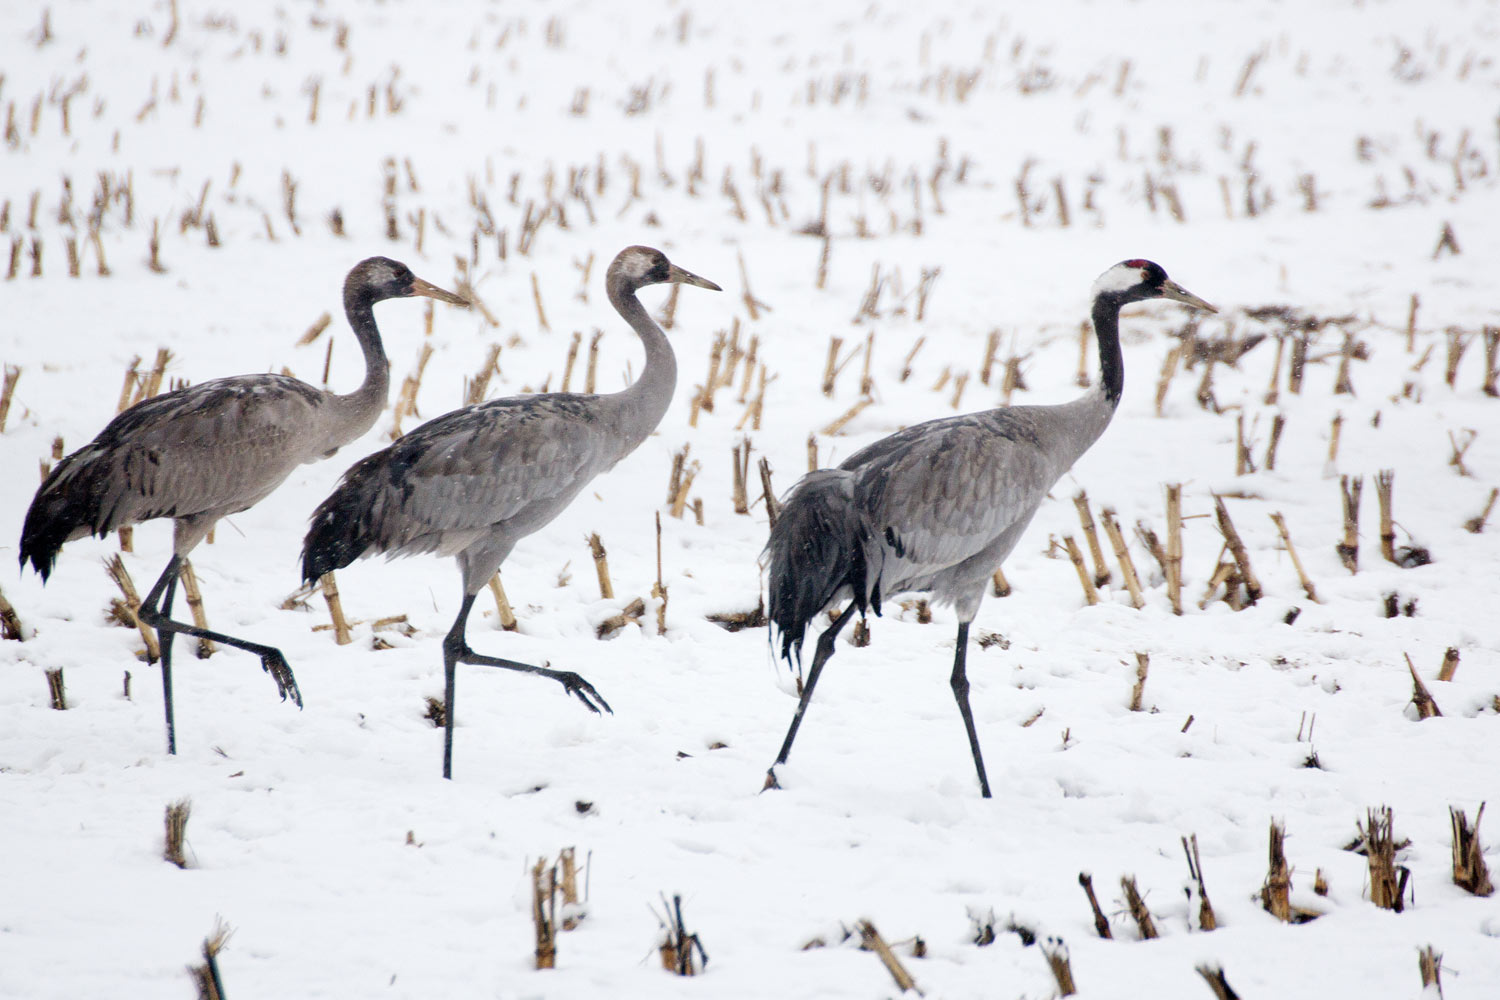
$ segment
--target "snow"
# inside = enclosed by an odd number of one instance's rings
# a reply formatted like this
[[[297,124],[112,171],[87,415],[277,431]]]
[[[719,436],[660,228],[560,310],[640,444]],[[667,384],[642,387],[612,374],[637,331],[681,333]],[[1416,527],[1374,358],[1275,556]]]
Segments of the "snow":
[[[329,336],[333,388],[357,385],[360,356],[337,308],[343,275],[361,257],[384,253],[452,289],[461,259],[499,328],[477,313],[401,301],[378,308],[397,393],[424,343],[434,348],[416,399],[422,419],[456,406],[491,343],[503,346],[490,396],[558,387],[571,336],[600,331],[599,388],[616,389],[641,365],[639,347],[602,296],[602,269],[620,247],[644,242],[727,290],[682,289],[671,332],[681,367],[677,397],[656,435],[511,556],[502,573],[521,631],[501,633],[483,593],[469,631],[476,650],[582,672],[615,710],[595,718],[548,681],[469,667],[459,672],[454,781],[440,779],[441,734],[423,715],[443,687],[439,644],[460,598],[451,561],[362,562],[338,574],[355,641],[336,646],[321,597],[287,611],[305,519],[352,461],[385,443],[392,419],[220,528],[193,556],[212,626],[284,649],[307,704],[280,703],[252,656],[177,644],[178,756],[164,755],[159,687],[136,633],[108,623],[110,539],[70,542],[46,588],[29,572],[0,580],[26,635],[0,644],[0,997],[190,996],[187,966],[220,914],[234,933],[218,961],[235,996],[848,997],[895,995],[894,980],[845,930],[869,918],[929,997],[1047,997],[1057,989],[1042,954],[1006,925],[1064,940],[1083,997],[1208,997],[1195,965],[1218,965],[1240,996],[1423,996],[1417,951],[1441,951],[1446,997],[1493,997],[1500,986],[1500,905],[1451,884],[1449,811],[1498,798],[1496,527],[1470,534],[1500,469],[1480,328],[1500,324],[1493,294],[1500,208],[1495,5],[1478,3],[1099,3],[759,4],[178,3],[139,8],[65,0],[1,10],[4,231],[20,270],[4,284],[0,361],[22,369],[1,441],[0,506],[11,546],[57,435],[74,450],[110,419],[130,360],[170,349],[169,379],[283,369],[320,383]],[[996,798],[981,800],[950,688],[953,611],[938,606],[929,625],[891,600],[865,648],[839,644],[775,792],[759,793],[795,705],[795,684],[758,629],[727,633],[704,616],[756,607],[767,514],[732,512],[730,449],[746,436],[783,492],[806,467],[810,432],[822,465],[911,422],[962,410],[998,405],[1004,360],[1022,357],[1017,403],[1071,399],[1090,282],[1117,260],[1146,256],[1221,311],[1197,327],[1203,337],[1272,335],[1212,378],[1217,413],[1196,400],[1203,364],[1175,376],[1157,415],[1156,381],[1188,311],[1164,302],[1125,313],[1126,395],[1111,428],[1056,489],[1005,568],[1015,593],[982,605],[969,658],[974,712]],[[1048,540],[1080,535],[1073,495],[1116,510],[1147,591],[1136,611],[1116,576],[1092,608]],[[532,969],[530,865],[572,844],[587,861],[587,919],[559,937],[556,970]],[[763,426],[742,431],[738,383],[689,423],[715,332],[735,325],[768,369]],[[1376,807],[1391,806],[1412,889],[1399,915],[1370,903],[1365,858],[1343,849]],[[1265,592],[1256,606],[1198,605],[1221,545],[1212,493],[1223,495]],[[1316,333],[1302,391],[1266,401],[1280,324],[1245,312],[1270,305],[1337,322]],[[1184,484],[1184,614],[1175,616],[1135,522],[1165,534],[1164,485]],[[656,956],[663,896],[677,894],[710,959],[701,979],[671,977]],[[1324,915],[1285,926],[1259,907],[1271,819],[1285,824],[1293,903]],[[1393,469],[1397,544],[1428,548],[1431,564],[1404,569],[1380,558],[1374,476]],[[862,354],[820,392],[830,335],[849,357],[873,332],[873,402],[832,436],[820,432],[858,401]],[[1364,476],[1358,573],[1340,565],[1340,475]],[[170,555],[169,525],[147,523],[124,562],[143,592]],[[705,525],[663,505],[672,456],[687,445]],[[1180,838],[1196,835],[1219,930],[1198,931]],[[190,798],[187,869],[161,860],[162,809]],[[1141,942],[1121,903],[1120,875],[1135,875],[1163,936]],[[101,172],[134,191],[98,219],[107,277],[86,234]],[[1281,512],[1320,601],[1306,599],[1269,513]],[[600,600],[585,538],[602,534],[617,597]],[[1115,939],[1097,938],[1078,872],[1091,872]],[[375,652],[371,621],[401,613],[416,631]],[[593,630],[637,596],[647,613],[607,642]],[[1345,331],[1366,347],[1349,367],[1354,394],[1333,393]],[[1407,654],[1445,714],[1417,720]],[[1258,471],[1235,476],[1234,440],[1242,416]],[[1451,330],[1472,337],[1451,386],[1443,379]],[[1151,656],[1142,712],[1128,711],[1138,651]],[[69,710],[51,711],[43,673],[64,669]],[[655,634],[656,513],[668,631]],[[524,219],[550,202],[562,205],[521,253]],[[827,178],[827,283],[818,288],[820,207]],[[1263,462],[1274,414],[1286,417],[1274,471]],[[998,938],[980,948],[971,916],[994,912]],[[1001,345],[990,385],[978,377],[991,330]],[[334,323],[313,345],[293,346],[324,310]],[[1448,646],[1462,657],[1452,682],[1434,678]],[[877,266],[888,284],[856,323]],[[67,239],[81,242],[81,277],[68,277]],[[154,223],[164,273],[147,266]],[[1386,594],[1415,613],[1385,618]]]

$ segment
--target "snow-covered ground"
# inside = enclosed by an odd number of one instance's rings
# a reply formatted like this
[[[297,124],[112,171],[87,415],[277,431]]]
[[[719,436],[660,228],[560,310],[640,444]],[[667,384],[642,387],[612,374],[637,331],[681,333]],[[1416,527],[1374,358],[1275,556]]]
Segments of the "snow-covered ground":
[[[359,380],[359,354],[338,310],[341,278],[360,257],[386,253],[447,288],[468,275],[491,316],[397,300],[378,309],[397,387],[432,346],[416,402],[423,419],[457,406],[492,344],[502,346],[489,396],[559,387],[574,331],[583,334],[573,389],[597,327],[599,389],[618,389],[642,363],[637,342],[602,296],[602,269],[621,246],[650,243],[726,292],[681,291],[672,332],[683,374],[659,433],[512,555],[502,573],[521,631],[501,632],[486,594],[469,633],[478,650],[581,671],[615,709],[595,718],[548,681],[470,667],[460,671],[454,781],[439,779],[441,734],[423,715],[443,687],[439,643],[461,595],[449,560],[358,563],[338,576],[355,641],[336,646],[321,597],[286,611],[307,516],[350,462],[387,441],[392,419],[220,528],[193,556],[211,624],[285,649],[307,704],[282,704],[252,656],[177,646],[178,757],[164,755],[159,686],[138,634],[109,623],[111,538],[69,543],[47,587],[32,573],[0,576],[26,637],[0,646],[0,997],[191,996],[186,970],[219,914],[235,931],[219,962],[233,996],[866,997],[896,993],[891,975],[845,931],[872,920],[928,997],[1045,997],[1057,989],[1042,953],[1006,925],[1065,941],[1081,996],[1172,999],[1211,996],[1194,966],[1217,965],[1241,997],[1419,995],[1418,950],[1437,949],[1449,1000],[1500,992],[1500,905],[1451,884],[1449,811],[1500,797],[1495,526],[1469,533],[1500,473],[1481,328],[1500,324],[1493,288],[1500,251],[1500,9],[1489,3],[935,3],[468,3],[114,4],[63,0],[0,10],[0,271],[0,362],[21,369],[1,441],[0,546],[9,556],[55,437],[74,450],[112,417],[126,367],[169,349],[169,380],[283,369],[347,392]],[[840,644],[775,792],[759,793],[796,701],[793,676],[771,659],[764,628],[728,633],[705,617],[757,606],[765,504],[733,512],[730,451],[746,436],[781,492],[806,468],[810,433],[822,465],[915,420],[999,404],[1005,361],[1020,357],[1016,403],[1072,397],[1090,281],[1110,263],[1141,255],[1222,310],[1195,328],[1209,343],[1267,334],[1198,397],[1203,362],[1175,376],[1157,413],[1157,379],[1189,316],[1172,303],[1134,307],[1125,320],[1127,391],[1113,426],[1059,485],[1005,568],[1015,592],[981,607],[968,666],[995,799],[981,800],[950,689],[953,612],[888,606],[864,649]],[[1052,540],[1081,535],[1073,495],[1116,510],[1146,583],[1145,608],[1132,609],[1118,570],[1093,607]],[[587,861],[587,919],[559,939],[556,970],[533,970],[530,865],[572,844]],[[1365,858],[1344,848],[1376,807],[1390,806],[1410,880],[1404,913],[1371,903]],[[765,367],[763,421],[751,429],[739,373],[690,424],[716,333],[733,329]],[[1198,605],[1223,543],[1212,513],[1221,493],[1265,590],[1256,606]],[[1185,612],[1177,617],[1135,523],[1165,534],[1165,485],[1183,484]],[[656,956],[662,895],[677,894],[710,959],[701,979],[671,977]],[[1285,823],[1293,902],[1323,916],[1284,926],[1259,906],[1271,820]],[[1426,547],[1432,563],[1408,570],[1380,558],[1374,474],[1393,469],[1397,545]],[[1299,394],[1272,371],[1287,324],[1263,306],[1319,320]],[[1340,564],[1340,475],[1364,478],[1358,573]],[[138,526],[126,566],[144,591],[169,557],[169,525]],[[1196,834],[1219,930],[1198,931],[1180,838]],[[704,524],[663,504],[674,455],[686,448]],[[191,799],[186,870],[161,860],[163,808]],[[1142,942],[1121,901],[1120,875],[1135,875],[1162,937]],[[1320,601],[1308,601],[1268,514],[1281,512]],[[601,601],[585,537],[602,535],[617,597]],[[1078,872],[1092,872],[1115,939],[1097,938]],[[639,596],[647,613],[607,642],[594,627]],[[415,631],[376,651],[370,621],[403,613]],[[1445,714],[1417,721],[1408,655]],[[64,669],[69,710],[50,710],[44,669]],[[1128,710],[1138,652],[1151,656],[1141,712]],[[658,511],[667,632],[654,627]],[[1333,394],[1346,334],[1356,338],[1349,393]],[[1236,422],[1242,419],[1257,471],[1235,475]],[[833,395],[820,391],[831,336],[843,340]],[[827,435],[858,400],[867,342],[872,403]],[[1468,338],[1451,387],[1444,379],[1451,337]],[[1264,460],[1275,415],[1286,420],[1273,471]],[[310,346],[296,342],[325,310],[334,324]],[[999,937],[979,947],[974,922],[993,912]],[[1435,680],[1448,646],[1461,654],[1453,681]],[[979,378],[992,330],[999,342],[988,385]]]

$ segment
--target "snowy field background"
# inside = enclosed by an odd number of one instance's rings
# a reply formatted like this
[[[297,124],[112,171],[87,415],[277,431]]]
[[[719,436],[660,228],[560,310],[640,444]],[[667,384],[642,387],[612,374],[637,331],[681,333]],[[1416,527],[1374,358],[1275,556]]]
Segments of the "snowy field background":
[[[492,316],[398,300],[378,309],[396,390],[431,346],[416,402],[423,419],[457,406],[492,344],[502,347],[489,396],[558,388],[574,331],[599,341],[599,389],[619,388],[641,364],[638,344],[602,296],[602,269],[623,245],[645,242],[726,291],[682,290],[671,331],[681,367],[677,399],[656,435],[513,555],[502,571],[521,631],[500,632],[486,594],[469,632],[476,649],[580,671],[610,700],[615,715],[594,718],[549,682],[471,667],[460,672],[454,782],[440,780],[441,733],[423,715],[442,688],[440,644],[461,596],[451,561],[360,562],[338,576],[355,641],[336,646],[321,597],[286,611],[306,517],[352,461],[387,442],[392,419],[220,528],[193,556],[211,624],[283,648],[307,701],[282,705],[252,656],[177,644],[178,757],[164,755],[159,686],[137,633],[109,623],[111,539],[71,542],[51,581],[0,573],[26,638],[0,645],[0,997],[192,996],[186,969],[219,914],[235,931],[219,963],[235,997],[874,997],[898,992],[886,969],[842,930],[869,918],[929,997],[1045,997],[1057,989],[1043,955],[1006,924],[1065,941],[1082,997],[1207,998],[1195,965],[1216,964],[1243,998],[1418,996],[1418,949],[1439,950],[1449,1000],[1500,991],[1500,905],[1451,884],[1449,807],[1473,811],[1500,792],[1495,527],[1471,534],[1500,470],[1481,328],[1500,324],[1493,287],[1500,243],[1500,8],[1488,3],[992,4],[327,3],[120,5],[69,0],[0,10],[0,270],[0,361],[20,370],[1,441],[0,550],[9,556],[55,437],[76,449],[111,418],[130,360],[170,349],[169,380],[286,369],[310,381],[347,391],[359,381],[359,354],[338,309],[342,275],[363,256],[386,253],[447,288],[467,277]],[[1234,365],[1215,365],[1211,406],[1199,405],[1202,361],[1171,381],[1158,416],[1155,384],[1189,316],[1160,302],[1125,314],[1126,396],[1111,429],[1058,486],[1005,568],[1015,592],[983,604],[968,664],[995,799],[981,800],[950,689],[953,613],[888,607],[864,649],[840,643],[776,793],[758,794],[796,702],[793,677],[770,659],[764,628],[728,633],[705,617],[757,606],[766,509],[732,510],[731,449],[747,436],[783,492],[807,466],[809,433],[824,465],[910,422],[999,404],[1005,361],[1020,358],[1015,403],[1071,398],[1090,282],[1116,260],[1145,255],[1222,311],[1195,328],[1208,343],[1267,334]],[[1137,611],[1116,578],[1092,608],[1051,540],[1080,534],[1072,496],[1117,510],[1148,591]],[[533,970],[529,866],[571,844],[589,858],[587,919],[560,938],[556,970]],[[1344,849],[1375,807],[1390,806],[1412,880],[1404,913],[1371,904],[1365,858]],[[767,369],[762,424],[752,430],[738,379],[689,424],[715,334],[735,327]],[[1223,494],[1266,592],[1253,608],[1199,602],[1220,549],[1212,493]],[[1135,522],[1164,533],[1168,483],[1184,484],[1184,615],[1175,616]],[[677,894],[711,961],[700,979],[671,977],[656,956],[662,893]],[[1271,819],[1284,821],[1295,903],[1323,916],[1285,926],[1259,907]],[[1397,545],[1428,548],[1432,563],[1408,570],[1380,559],[1373,474],[1393,469]],[[1285,324],[1263,306],[1319,320],[1299,395],[1273,363]],[[1340,565],[1340,474],[1365,477],[1358,573]],[[1220,930],[1197,931],[1179,838],[1196,834]],[[141,525],[125,564],[144,592],[170,555],[170,527]],[[186,870],[160,859],[163,807],[191,798]],[[704,524],[663,504],[674,455],[686,447]],[[1142,942],[1119,900],[1120,875],[1135,875],[1163,936]],[[1321,602],[1307,600],[1268,514],[1281,511]],[[661,511],[667,633],[656,634],[654,515]],[[1078,872],[1091,871],[1116,937],[1097,938]],[[617,598],[601,601],[585,536],[606,545]],[[370,621],[401,613],[416,630],[376,652]],[[639,596],[647,614],[606,642],[594,627]],[[1417,721],[1407,654],[1445,714]],[[869,334],[871,402],[833,434],[822,431],[856,405]],[[1357,339],[1351,393],[1333,394],[1346,333]],[[1142,712],[1127,710],[1138,651],[1151,656]],[[1236,421],[1242,417],[1258,472],[1235,475]],[[64,668],[69,710],[51,711],[43,671]],[[820,391],[830,336],[844,339],[833,394]],[[1262,467],[1274,415],[1286,420],[1273,471]],[[998,939],[977,946],[974,916],[994,912]],[[1468,338],[1451,387],[1444,368],[1452,337]],[[1448,646],[1462,657],[1452,682],[1434,680]],[[312,345],[296,344],[324,310],[334,322]],[[991,330],[999,344],[989,384],[979,379]]]

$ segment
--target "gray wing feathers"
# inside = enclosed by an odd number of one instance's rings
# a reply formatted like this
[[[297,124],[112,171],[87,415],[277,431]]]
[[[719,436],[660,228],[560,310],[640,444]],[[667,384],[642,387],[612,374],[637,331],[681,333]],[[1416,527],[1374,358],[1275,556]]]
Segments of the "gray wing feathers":
[[[275,375],[207,382],[147,400],[118,416],[90,443],[60,464],[49,488],[84,491],[94,499],[87,524],[76,530],[100,533],[150,518],[232,513],[249,507],[274,490],[298,464],[313,457],[321,395],[296,381]]]
[[[983,552],[1017,523],[1026,523],[1061,472],[1041,446],[1035,425],[1023,414],[1009,409],[917,425],[891,436],[851,457],[843,466],[857,470],[859,503],[874,535],[886,542],[884,576],[888,585],[962,562]]]
[[[570,413],[571,407],[482,404],[437,418],[381,453],[385,474],[382,488],[369,501],[375,548],[395,555],[433,551],[452,555],[491,533],[497,524],[513,523],[522,535],[552,519],[598,474],[614,464],[591,424]],[[519,402],[543,403],[543,397]]]

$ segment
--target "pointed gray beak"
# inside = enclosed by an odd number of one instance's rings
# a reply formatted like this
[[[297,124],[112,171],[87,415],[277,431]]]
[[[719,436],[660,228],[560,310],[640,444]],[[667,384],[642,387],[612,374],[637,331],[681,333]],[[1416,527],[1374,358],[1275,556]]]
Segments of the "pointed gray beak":
[[[670,265],[667,282],[688,284],[721,292],[721,287],[711,281],[691,273],[675,265]]]
[[[1178,301],[1198,309],[1214,314],[1219,310],[1204,300],[1189,292],[1173,281],[1169,279],[1162,284],[1161,296],[1167,298]]]
[[[420,278],[414,278],[410,293],[411,295],[433,298],[451,304],[466,308],[470,305],[467,299],[432,284]]]

